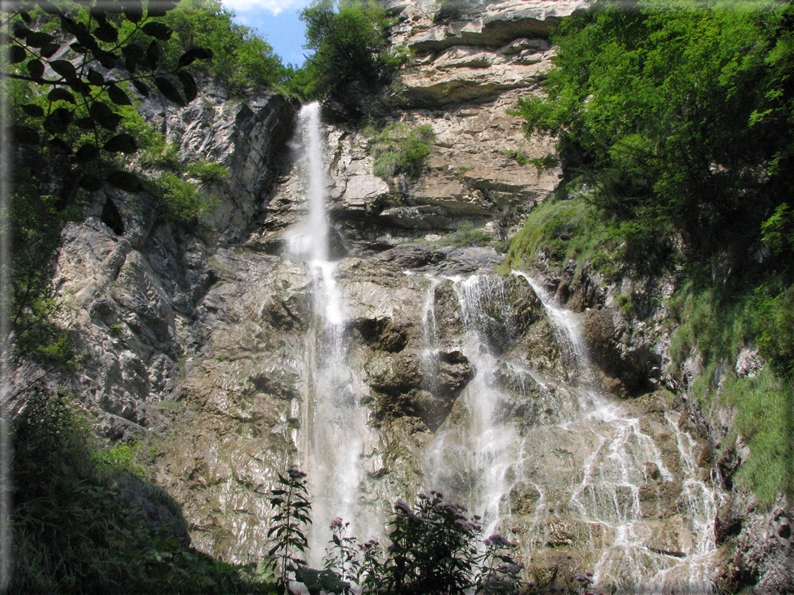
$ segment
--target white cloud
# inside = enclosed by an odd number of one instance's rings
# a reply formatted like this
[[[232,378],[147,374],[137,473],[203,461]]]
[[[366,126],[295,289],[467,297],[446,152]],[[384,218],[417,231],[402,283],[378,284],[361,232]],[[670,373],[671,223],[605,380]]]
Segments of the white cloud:
[[[237,13],[242,16],[242,13],[259,11],[260,10],[266,10],[276,15],[284,11],[300,9],[309,4],[309,0],[223,0],[223,5],[227,8]]]

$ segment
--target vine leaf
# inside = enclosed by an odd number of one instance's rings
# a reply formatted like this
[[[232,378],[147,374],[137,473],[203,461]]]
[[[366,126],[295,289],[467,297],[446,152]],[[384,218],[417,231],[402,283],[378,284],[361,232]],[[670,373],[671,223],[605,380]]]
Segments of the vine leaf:
[[[67,80],[74,79],[76,78],[76,70],[74,66],[71,62],[64,60],[57,60],[49,62],[50,67],[58,74]]]
[[[9,59],[10,63],[15,64],[19,63],[23,61],[27,58],[27,53],[24,48],[16,45],[12,45],[9,50]]]
[[[168,99],[179,105],[185,105],[186,103],[177,89],[169,79],[164,77],[155,77],[155,83],[159,91]]]
[[[36,118],[44,116],[44,111],[42,107],[38,105],[32,104],[25,104],[20,106],[21,108],[28,116]]]
[[[110,138],[105,144],[103,148],[109,152],[121,152],[127,154],[131,154],[137,152],[137,145],[132,135],[124,133]]]
[[[94,120],[102,127],[111,131],[114,131],[122,119],[122,117],[114,112],[105,104],[101,102],[94,102],[89,109],[90,118]]]
[[[150,93],[149,87],[142,82],[138,80],[133,80],[132,83],[138,92],[145,97],[148,97]]]
[[[66,108],[58,108],[51,113],[45,118],[44,125],[46,131],[56,134],[61,134],[65,132],[72,121],[73,115],[72,111]]]
[[[79,163],[86,163],[94,160],[100,155],[99,149],[91,142],[86,142],[79,147],[75,154],[76,161]]]
[[[110,99],[114,104],[119,105],[132,105],[131,101],[125,92],[116,85],[112,84],[107,88],[107,92]]]
[[[176,74],[182,84],[183,89],[185,94],[185,98],[188,103],[197,97],[197,87],[195,81],[190,73],[181,69]]]
[[[173,30],[165,24],[157,22],[148,22],[142,27],[142,31],[146,34],[159,40],[164,41],[170,40]]]
[[[179,57],[177,68],[182,68],[191,64],[196,60],[204,60],[211,59],[213,55],[212,50],[205,48],[192,48]]]
[[[137,192],[141,187],[141,180],[134,174],[122,170],[118,170],[110,173],[107,177],[108,183],[122,190],[129,192]]]

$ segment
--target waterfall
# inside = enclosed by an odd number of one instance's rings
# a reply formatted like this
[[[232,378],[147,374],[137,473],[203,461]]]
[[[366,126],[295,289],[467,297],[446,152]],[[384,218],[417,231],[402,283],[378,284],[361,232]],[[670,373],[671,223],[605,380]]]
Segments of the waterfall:
[[[364,398],[372,398],[368,347],[355,338],[363,311],[367,321],[396,320],[391,307],[374,306],[385,294],[347,276],[342,286],[337,280],[337,264],[329,259],[330,224],[326,209],[323,135],[317,103],[302,108],[296,143],[308,217],[285,234],[289,256],[304,262],[313,287],[313,315],[306,336],[304,397],[297,441],[303,468],[307,471],[313,505],[309,563],[318,568],[329,541],[331,519],[342,517],[360,541],[383,536],[385,513],[396,498],[406,498],[414,488],[439,491],[481,517],[485,535],[495,532],[518,536],[523,560],[542,566],[563,550],[582,557],[575,563],[592,571],[593,589],[617,592],[709,592],[708,571],[715,566],[714,520],[721,496],[699,473],[695,444],[678,426],[678,414],[648,416],[604,393],[588,354],[578,315],[559,307],[532,277],[519,271],[510,276],[484,275],[449,277],[410,273],[402,292],[403,323],[416,331],[405,348],[405,362],[416,361],[422,377],[410,390],[425,394],[445,415],[414,426],[428,438],[415,450],[421,468],[397,470],[394,477],[383,463],[390,438],[369,426],[370,414]],[[527,341],[530,326],[541,348],[539,358]],[[382,361],[397,361],[381,351]]]
[[[459,398],[467,415],[467,423],[462,426],[447,424],[440,430],[428,451],[425,462],[426,474],[429,480],[427,487],[442,490],[451,500],[463,503],[474,513],[481,517],[486,535],[494,531],[499,519],[499,507],[504,494],[509,490],[516,463],[520,458],[520,443],[513,427],[497,419],[496,408],[508,398],[496,379],[500,361],[489,348],[483,313],[483,301],[493,298],[506,307],[501,278],[475,275],[467,278],[449,277],[457,296],[464,327],[464,336],[461,351],[473,366],[476,373]],[[432,303],[433,293],[440,280],[432,276],[423,320],[424,336],[437,338]],[[430,345],[425,348],[433,350],[437,345]]]
[[[555,429],[539,428],[538,433],[545,442],[552,435],[561,438],[563,432],[590,433],[593,440],[590,452],[584,462],[578,485],[572,485],[566,506],[569,517],[574,512],[589,529],[592,541],[603,540],[605,545],[594,567],[594,583],[612,584],[619,593],[649,592],[658,593],[680,592],[697,593],[713,592],[707,569],[714,567],[715,546],[713,524],[717,512],[719,495],[700,478],[694,459],[692,439],[678,428],[678,414],[668,412],[664,417],[665,431],[674,436],[681,466],[677,473],[683,488],[675,506],[689,516],[680,518],[684,526],[678,543],[680,551],[664,550],[661,529],[643,515],[640,497],[641,486],[648,486],[647,469],[651,466],[658,474],[659,485],[677,486],[673,472],[665,465],[659,445],[642,429],[640,420],[602,393],[596,385],[595,376],[576,315],[559,307],[537,282],[525,273],[514,270],[513,274],[526,280],[540,299],[559,338],[564,340],[578,370],[576,376],[582,416]],[[603,539],[609,533],[614,536],[611,541]]]
[[[306,261],[313,281],[315,314],[307,339],[307,397],[302,418],[301,454],[303,467],[308,472],[313,524],[309,530],[310,564],[320,568],[323,554],[331,536],[329,525],[337,515],[350,522],[355,530],[358,516],[360,472],[359,458],[363,447],[367,421],[366,409],[360,405],[360,396],[365,392],[360,379],[348,362],[349,345],[346,335],[346,310],[343,296],[335,280],[336,263],[329,261],[328,237],[330,227],[325,204],[326,171],[323,162],[324,147],[319,103],[311,103],[302,108],[299,115],[299,128],[294,148],[300,157],[299,166],[308,205],[308,219],[287,232],[288,252],[291,256]]]

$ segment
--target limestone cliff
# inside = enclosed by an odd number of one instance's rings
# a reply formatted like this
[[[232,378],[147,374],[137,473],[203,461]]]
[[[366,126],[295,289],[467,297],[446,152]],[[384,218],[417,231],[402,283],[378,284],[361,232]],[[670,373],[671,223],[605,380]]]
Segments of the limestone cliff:
[[[369,429],[360,447],[364,475],[360,487],[367,528],[381,523],[394,499],[410,497],[433,478],[462,499],[477,474],[443,458],[463,453],[471,394],[496,388],[505,397],[497,416],[515,425],[515,439],[544,457],[526,456],[499,504],[500,530],[519,543],[522,558],[536,587],[576,589],[601,560],[605,584],[620,585],[622,568],[605,554],[616,541],[615,518],[596,522],[581,511],[601,495],[578,490],[603,443],[635,442],[658,453],[616,493],[619,511],[639,501],[636,541],[649,556],[673,569],[669,583],[701,563],[704,585],[718,572],[730,574],[732,549],[699,550],[698,539],[709,531],[688,508],[693,484],[712,490],[724,507],[717,521],[745,540],[743,564],[755,565],[755,580],[785,586],[791,536],[778,531],[792,515],[782,504],[768,521],[776,534],[764,536],[766,516],[749,514],[713,475],[715,431],[665,369],[667,338],[659,328],[665,307],[642,319],[623,316],[613,305],[617,293],[652,292],[668,298],[673,286],[610,287],[595,275],[577,277],[537,265],[536,275],[583,317],[599,385],[610,395],[635,398],[624,405],[632,422],[618,430],[602,421],[578,422],[579,400],[566,388],[574,361],[534,289],[522,278],[508,275],[476,295],[485,317],[471,321],[457,275],[489,275],[504,257],[495,249],[516,232],[529,212],[554,189],[560,171],[542,171],[527,162],[550,152],[550,140],[526,139],[519,119],[509,112],[520,96],[537,91],[538,79],[555,53],[548,41],[550,27],[586,4],[564,0],[451,5],[394,0],[387,6],[396,19],[392,42],[409,47],[413,56],[382,101],[389,111],[382,124],[430,125],[436,138],[420,176],[382,179],[373,173],[372,132],[343,126],[326,126],[327,191],[337,283],[346,298],[345,357],[360,374],[349,383],[363,398]],[[315,280],[305,263],[287,256],[285,233],[305,219],[308,208],[296,153],[289,148],[296,106],[276,94],[241,103],[207,90],[188,108],[145,102],[145,115],[178,144],[183,159],[199,156],[228,166],[231,177],[202,188],[218,198],[219,206],[205,221],[206,231],[197,234],[156,220],[146,195],[113,195],[125,229],[118,235],[102,220],[103,200],[89,208],[87,221],[67,226],[54,280],[65,305],[62,322],[81,349],[82,365],[75,379],[62,379],[99,418],[100,430],[113,439],[137,439],[156,446],[154,478],[180,503],[196,547],[230,561],[255,561],[267,552],[268,493],[278,472],[305,454],[309,419],[306,404],[313,387],[307,379],[318,341]],[[494,361],[494,373],[479,385],[477,356],[466,347],[466,324],[477,328]],[[484,246],[445,243],[464,222],[485,230]],[[436,336],[431,371],[426,366],[428,316],[432,316]],[[442,434],[455,448],[433,460],[432,446]],[[739,579],[718,582],[727,592]]]

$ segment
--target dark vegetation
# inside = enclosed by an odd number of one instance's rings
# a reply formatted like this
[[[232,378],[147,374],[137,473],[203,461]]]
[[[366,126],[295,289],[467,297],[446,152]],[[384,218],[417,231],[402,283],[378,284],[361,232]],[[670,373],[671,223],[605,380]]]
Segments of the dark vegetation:
[[[781,492],[791,492],[793,474],[791,445],[794,360],[794,268],[794,194],[794,5],[787,3],[738,4],[733,2],[649,1],[632,4],[601,0],[581,15],[564,21],[553,39],[561,48],[544,83],[545,95],[523,99],[518,110],[527,122],[527,133],[557,135],[557,157],[566,177],[554,196],[532,214],[511,247],[511,263],[530,263],[541,253],[560,268],[575,257],[579,274],[588,267],[612,281],[629,274],[637,277],[672,276],[678,284],[671,311],[677,328],[671,354],[677,367],[697,351],[704,357],[705,371],[695,387],[703,406],[734,405],[737,409],[736,427],[724,445],[729,450],[740,434],[753,453],[737,477],[767,505]],[[756,377],[737,378],[732,363],[742,348],[756,346],[769,365]]]
[[[312,593],[352,593],[351,584],[359,585],[364,593],[390,595],[437,595],[461,594],[468,589],[484,594],[518,594],[522,567],[511,557],[515,546],[499,535],[490,536],[478,550],[481,528],[463,507],[445,502],[440,494],[420,495],[414,507],[398,501],[388,526],[389,547],[371,541],[359,545],[341,519],[334,519],[324,569],[310,569],[303,558],[308,548],[306,532],[311,520],[305,473],[290,468],[269,494],[274,513],[271,520],[269,556],[257,564],[235,565],[222,562],[192,548],[179,506],[148,477],[147,469],[158,455],[156,447],[135,443],[102,444],[91,431],[89,421],[72,396],[37,386],[29,392],[25,413],[15,422],[14,561],[12,593],[56,595],[60,593],[176,593],[186,594],[285,593],[285,585],[294,580],[304,583]]]
[[[305,99],[323,99],[326,115],[346,121],[356,121],[371,113],[378,94],[389,84],[396,69],[406,58],[388,46],[388,28],[393,24],[384,9],[371,0],[317,0],[302,12],[301,18],[306,24],[307,48],[313,51],[304,67],[294,73],[286,87]]]
[[[16,421],[14,436],[14,566],[10,592],[34,595],[55,595],[63,593],[112,593],[136,595],[146,593],[213,593],[222,594],[271,592],[254,566],[235,566],[221,562],[190,547],[186,523],[177,504],[145,474],[145,462],[157,453],[128,443],[105,447],[92,435],[86,415],[69,395],[38,387],[29,391],[25,413]]]
[[[522,566],[513,561],[512,552],[516,546],[498,534],[484,540],[484,548],[478,548],[477,543],[481,530],[478,517],[469,518],[464,507],[444,501],[442,494],[434,491],[430,495],[420,494],[414,507],[398,500],[388,526],[389,546],[384,550],[376,540],[357,545],[357,538],[347,535],[348,524],[338,517],[331,522],[332,537],[327,553],[323,570],[309,568],[300,556],[309,548],[305,532],[311,522],[305,472],[290,468],[286,475],[279,475],[279,486],[271,491],[271,503],[276,511],[270,533],[274,540],[269,565],[275,570],[277,591],[282,594],[292,579],[303,583],[312,595],[321,593],[350,594],[356,584],[363,594],[398,595],[461,595],[466,592],[510,595],[519,593]]]

